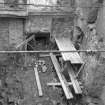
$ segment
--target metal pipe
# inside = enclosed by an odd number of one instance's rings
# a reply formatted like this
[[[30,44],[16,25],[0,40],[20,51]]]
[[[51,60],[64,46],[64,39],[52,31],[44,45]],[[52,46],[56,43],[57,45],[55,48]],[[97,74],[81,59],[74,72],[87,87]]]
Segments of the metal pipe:
[[[75,52],[73,53],[78,52],[84,52],[88,53],[99,52],[105,52],[105,50],[74,50],[66,51],[52,50],[39,50],[35,51],[0,51],[0,53],[62,53],[60,52],[64,53],[68,53],[73,52],[71,53]]]

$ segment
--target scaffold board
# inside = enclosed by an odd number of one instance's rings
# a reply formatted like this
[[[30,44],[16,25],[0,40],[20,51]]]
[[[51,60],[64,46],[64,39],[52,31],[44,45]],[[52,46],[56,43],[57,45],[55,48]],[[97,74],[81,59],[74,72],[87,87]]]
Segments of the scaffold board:
[[[55,39],[58,47],[60,51],[73,51],[71,50],[76,51],[76,49],[70,40],[70,38],[60,37],[56,37]],[[82,64],[83,62],[83,61],[78,53],[79,52],[62,52],[61,54],[64,60],[65,61],[69,61],[73,64]]]

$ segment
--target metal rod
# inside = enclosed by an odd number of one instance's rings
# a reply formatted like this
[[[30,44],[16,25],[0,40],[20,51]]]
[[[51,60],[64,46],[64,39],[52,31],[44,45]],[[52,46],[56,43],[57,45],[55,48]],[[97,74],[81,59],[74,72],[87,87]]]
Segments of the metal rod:
[[[66,51],[52,50],[39,50],[35,51],[0,51],[0,53],[60,53],[60,52],[64,53],[68,53],[73,52],[71,53],[76,52],[88,52],[86,53],[95,52],[105,52],[105,50],[74,50]]]
[[[76,78],[77,78],[83,69],[86,63],[86,61],[81,67],[75,77]]]

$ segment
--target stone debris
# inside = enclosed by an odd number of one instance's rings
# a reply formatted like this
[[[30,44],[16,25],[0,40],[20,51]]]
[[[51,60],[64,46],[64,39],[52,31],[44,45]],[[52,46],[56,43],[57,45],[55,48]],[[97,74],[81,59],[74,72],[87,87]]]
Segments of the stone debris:
[[[47,66],[46,65],[42,65],[42,71],[44,74],[47,70]]]

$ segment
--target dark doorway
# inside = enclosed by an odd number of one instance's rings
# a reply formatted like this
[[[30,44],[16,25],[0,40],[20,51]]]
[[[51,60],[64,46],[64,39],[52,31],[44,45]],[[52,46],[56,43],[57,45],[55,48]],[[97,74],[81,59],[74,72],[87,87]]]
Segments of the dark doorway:
[[[50,33],[46,32],[47,33],[43,32],[39,32],[35,34],[35,40],[38,41],[45,41],[46,43],[47,39],[48,41],[50,37]]]
[[[42,49],[43,50],[49,43],[50,37],[50,33],[48,32],[37,32],[39,33],[34,33],[35,36],[33,40],[29,41],[27,45],[27,50],[41,50]],[[33,35],[33,34],[32,33],[32,35]]]

